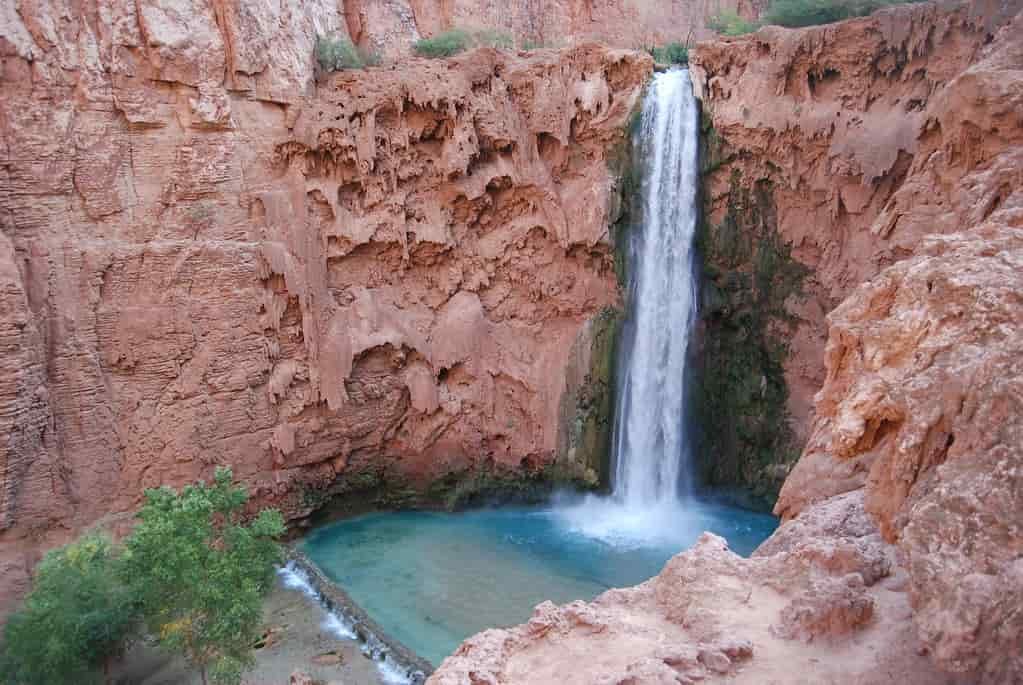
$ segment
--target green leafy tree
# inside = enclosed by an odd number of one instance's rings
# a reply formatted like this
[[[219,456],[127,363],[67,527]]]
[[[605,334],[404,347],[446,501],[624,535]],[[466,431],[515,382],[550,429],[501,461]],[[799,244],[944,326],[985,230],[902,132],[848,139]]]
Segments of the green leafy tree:
[[[110,540],[98,534],[89,534],[64,547],[48,553],[37,568],[34,585],[21,610],[10,617],[4,631],[4,643],[0,652],[0,672],[5,682],[38,685],[97,682],[111,660],[119,654],[136,615],[136,607],[127,588],[120,583],[115,570],[116,556]]]
[[[124,579],[140,603],[142,614],[160,646],[183,655],[201,671],[203,682],[240,683],[242,672],[253,664],[252,647],[257,638],[262,616],[262,599],[273,584],[275,563],[281,560],[281,548],[274,540],[284,533],[284,520],[277,510],[264,510],[248,524],[243,522],[243,512],[249,496],[244,489],[233,485],[231,470],[218,467],[213,484],[188,486],[179,493],[165,487],[146,491],[146,501],[138,515],[140,522],[127,540],[121,566]]]

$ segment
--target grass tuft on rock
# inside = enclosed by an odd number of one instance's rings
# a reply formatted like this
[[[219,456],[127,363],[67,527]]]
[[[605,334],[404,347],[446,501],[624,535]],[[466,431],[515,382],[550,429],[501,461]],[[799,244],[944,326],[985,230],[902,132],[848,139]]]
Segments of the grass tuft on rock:
[[[507,33],[492,29],[484,29],[472,31],[460,28],[452,28],[433,37],[420,40],[414,44],[413,49],[417,55],[430,58],[445,58],[453,56],[469,49],[481,47],[490,47],[500,49],[512,49],[516,46],[513,37]]]

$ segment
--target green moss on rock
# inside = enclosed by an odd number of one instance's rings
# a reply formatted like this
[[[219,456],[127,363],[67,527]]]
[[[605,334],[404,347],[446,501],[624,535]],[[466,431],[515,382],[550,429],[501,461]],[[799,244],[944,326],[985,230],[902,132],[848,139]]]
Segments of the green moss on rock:
[[[745,184],[738,171],[732,171],[725,219],[719,224],[701,221],[696,242],[703,261],[701,316],[702,335],[695,394],[695,409],[703,437],[698,462],[704,481],[712,485],[747,488],[770,505],[776,499],[786,467],[798,457],[787,410],[788,391],[783,369],[789,350],[787,341],[797,322],[786,309],[785,302],[791,295],[799,295],[808,269],[791,256],[790,247],[779,238],[772,183],[766,180]],[[724,162],[720,141],[711,128],[704,131],[704,174],[719,168]]]
[[[610,449],[614,402],[615,351],[623,313],[614,307],[605,307],[586,323],[573,345],[566,369],[566,386],[563,392],[559,412],[559,427],[555,468],[560,470],[561,479],[577,482],[584,486],[605,489],[609,486],[611,453]]]
[[[636,109],[630,114],[624,135],[609,157],[609,173],[614,182],[612,196],[612,206],[609,212],[610,224],[609,228],[614,250],[615,269],[619,286],[622,290],[627,286],[628,246],[631,226],[636,214],[635,203],[639,194],[641,180],[636,151],[636,138],[639,134],[642,118],[641,104],[643,97],[637,99]]]

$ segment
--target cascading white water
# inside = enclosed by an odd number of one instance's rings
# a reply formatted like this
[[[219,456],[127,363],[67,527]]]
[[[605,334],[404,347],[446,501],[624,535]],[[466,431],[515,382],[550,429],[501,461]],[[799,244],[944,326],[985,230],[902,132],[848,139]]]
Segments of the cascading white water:
[[[613,443],[614,469],[611,498],[587,497],[580,501],[564,501],[558,512],[570,530],[620,546],[686,545],[700,533],[699,502],[684,497],[691,493],[690,446],[686,428],[685,382],[688,345],[696,313],[696,287],[693,260],[693,240],[697,217],[698,151],[698,111],[688,71],[675,70],[655,75],[644,102],[640,130],[632,145],[642,183],[630,236],[628,313],[621,339]]]
[[[676,502],[689,488],[689,447],[684,418],[685,387],[684,382],[688,343],[696,313],[696,291],[692,246],[697,217],[698,147],[698,110],[687,69],[656,74],[643,105],[640,136],[636,142],[642,180],[640,217],[633,227],[628,311],[630,318],[623,335],[624,353],[619,364],[618,403],[615,420],[613,493],[627,507],[648,507]]]

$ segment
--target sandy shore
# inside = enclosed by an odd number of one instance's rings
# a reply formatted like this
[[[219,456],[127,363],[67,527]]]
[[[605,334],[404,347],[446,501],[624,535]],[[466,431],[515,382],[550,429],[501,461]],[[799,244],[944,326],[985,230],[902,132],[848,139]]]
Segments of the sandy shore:
[[[385,685],[375,662],[361,654],[359,644],[353,640],[341,638],[322,626],[327,615],[323,608],[300,591],[287,589],[279,580],[264,604],[264,627],[270,631],[267,645],[255,651],[256,665],[243,679],[244,685],[286,685],[292,672],[298,669],[325,683],[351,685]],[[149,645],[141,644],[134,647],[114,674],[116,685],[202,685],[199,672],[189,669],[182,659],[171,658]],[[338,657],[341,663],[331,663]]]

